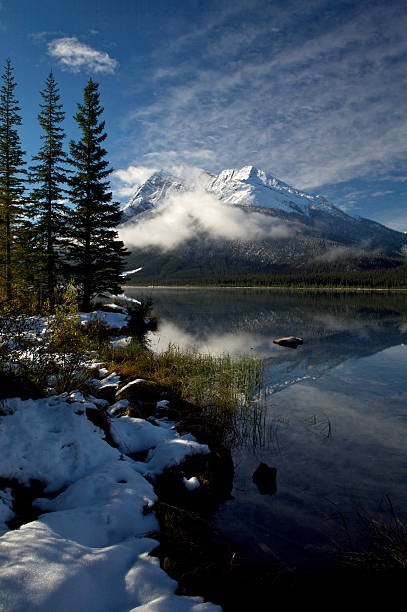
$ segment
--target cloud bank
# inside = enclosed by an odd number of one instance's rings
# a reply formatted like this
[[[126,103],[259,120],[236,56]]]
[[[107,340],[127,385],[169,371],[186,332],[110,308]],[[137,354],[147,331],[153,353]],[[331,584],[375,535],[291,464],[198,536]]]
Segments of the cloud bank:
[[[259,240],[265,237],[279,239],[285,239],[293,236],[293,229],[280,221],[268,216],[252,212],[248,214],[238,208],[221,203],[217,198],[198,187],[196,190],[171,195],[152,215],[137,222],[129,222],[122,226],[119,231],[120,237],[128,247],[155,247],[165,250],[173,249],[203,233],[214,239],[249,241]]]
[[[62,68],[75,72],[82,70],[89,70],[96,73],[113,73],[118,66],[118,62],[112,58],[105,52],[99,51],[81,42],[75,37],[63,37],[51,41],[48,45],[48,51],[51,56],[57,59]]]

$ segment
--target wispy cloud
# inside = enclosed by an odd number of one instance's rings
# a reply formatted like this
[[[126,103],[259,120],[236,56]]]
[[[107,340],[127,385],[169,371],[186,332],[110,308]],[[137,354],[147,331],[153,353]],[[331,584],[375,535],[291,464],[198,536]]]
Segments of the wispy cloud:
[[[407,153],[407,126],[405,108],[407,76],[402,58],[407,52],[407,12],[400,2],[375,2],[367,12],[359,2],[329,21],[329,12],[315,9],[324,6],[336,10],[336,3],[323,1],[315,3],[289,3],[285,10],[277,2],[272,11],[259,2],[243,26],[238,13],[227,21],[217,15],[218,21],[189,32],[166,50],[166,64],[160,63],[147,79],[156,92],[155,102],[133,111],[127,129],[136,121],[134,133],[145,160],[156,165],[171,154],[172,161],[185,163],[193,156],[193,163],[215,170],[252,163],[299,187],[316,190],[325,185],[372,173],[378,176],[389,172]],[[303,23],[313,23],[312,28],[305,27]],[[295,12],[303,4],[302,13]]]
[[[199,189],[205,190],[209,179],[209,175],[202,167],[191,165],[191,158],[188,163],[182,164],[183,163],[173,164],[171,155],[159,154],[149,156],[159,162],[156,167],[131,165],[126,168],[117,170],[113,174],[112,187],[116,198],[124,200],[129,198],[135,194],[136,190],[156,172],[160,169],[163,169],[175,177],[181,180],[186,187],[192,191]]]
[[[368,255],[372,257],[378,255],[379,251],[371,248],[369,242],[363,242],[358,246],[349,247],[341,246],[337,246],[330,249],[326,252],[316,257],[314,261],[329,263],[344,261],[354,258],[366,257]]]
[[[394,194],[394,190],[383,190],[381,191],[376,191],[370,194],[370,196],[376,198]]]
[[[61,67],[72,72],[78,72],[81,70],[89,70],[96,73],[105,73],[110,74],[114,72],[118,66],[118,62],[109,56],[108,53],[95,49],[84,43],[80,42],[75,36],[69,37],[58,38],[52,41],[48,45],[48,51],[51,56],[57,59]]]

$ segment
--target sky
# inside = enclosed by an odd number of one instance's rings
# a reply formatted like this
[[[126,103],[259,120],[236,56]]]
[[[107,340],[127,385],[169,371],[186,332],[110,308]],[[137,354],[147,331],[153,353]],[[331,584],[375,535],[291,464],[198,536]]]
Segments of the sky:
[[[0,64],[11,58],[17,83],[16,94],[22,108],[21,140],[29,162],[40,146],[37,116],[43,84],[51,69],[58,83],[66,116],[67,141],[80,137],[73,116],[90,76],[99,83],[106,123],[108,158],[113,168],[112,183],[115,197],[124,203],[140,183],[156,169],[201,168],[214,173],[226,168],[253,165],[300,189],[321,194],[350,214],[368,217],[404,232],[407,228],[407,3],[403,0],[141,0],[0,0]]]

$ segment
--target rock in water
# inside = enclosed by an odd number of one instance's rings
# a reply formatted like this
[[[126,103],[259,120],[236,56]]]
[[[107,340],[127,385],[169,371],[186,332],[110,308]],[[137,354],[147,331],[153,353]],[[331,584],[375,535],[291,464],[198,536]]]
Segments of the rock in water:
[[[273,339],[273,343],[283,346],[293,348],[297,348],[298,346],[303,344],[303,339],[301,338],[296,337],[292,336],[287,336],[289,337],[284,337]]]
[[[259,491],[262,495],[266,494],[273,495],[276,493],[277,489],[276,477],[277,475],[277,469],[269,466],[265,463],[261,462],[258,467],[254,473],[252,478],[257,486]]]

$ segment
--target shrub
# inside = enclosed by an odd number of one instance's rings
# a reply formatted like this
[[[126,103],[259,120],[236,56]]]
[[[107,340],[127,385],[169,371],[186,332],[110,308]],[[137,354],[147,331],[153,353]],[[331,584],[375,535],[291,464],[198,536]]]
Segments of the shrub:
[[[0,373],[20,380],[25,388],[40,389],[42,393],[70,391],[82,387],[86,379],[86,338],[82,332],[76,300],[76,291],[74,285],[69,283],[64,293],[62,303],[56,306],[54,313],[45,318],[31,316],[24,313],[14,304],[4,304],[0,316]]]

